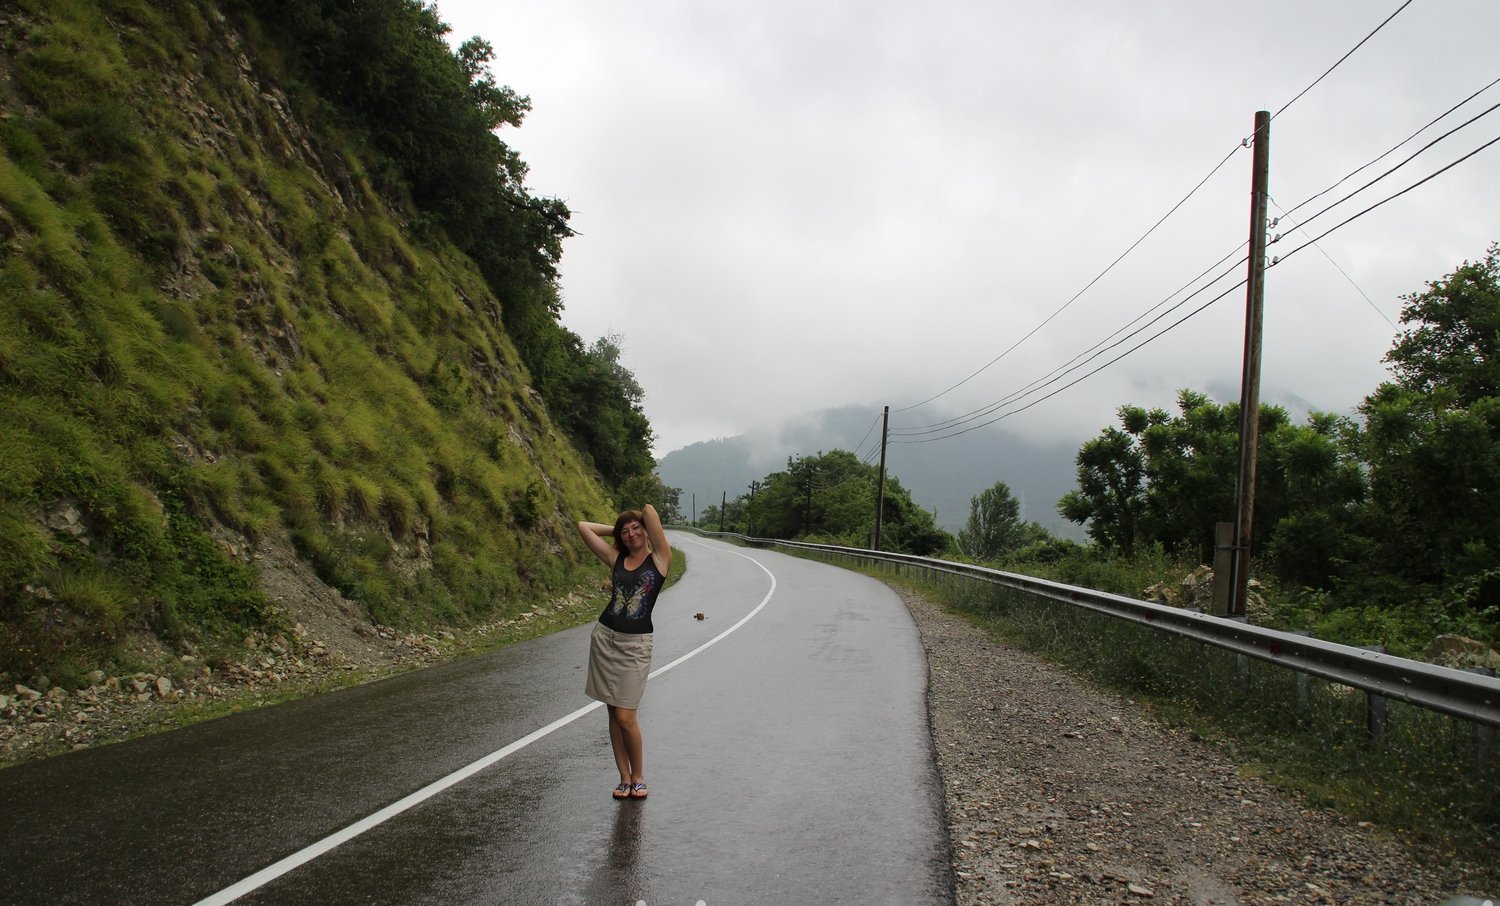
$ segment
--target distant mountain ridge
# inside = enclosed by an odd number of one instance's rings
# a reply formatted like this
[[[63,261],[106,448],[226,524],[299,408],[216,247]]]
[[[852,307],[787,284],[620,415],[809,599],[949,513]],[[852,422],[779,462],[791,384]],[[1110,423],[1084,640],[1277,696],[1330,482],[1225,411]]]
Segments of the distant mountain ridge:
[[[1082,528],[1061,518],[1056,509],[1057,501],[1075,485],[1075,444],[1035,441],[992,428],[933,443],[890,443],[887,450],[887,472],[897,477],[920,506],[936,511],[937,523],[956,533],[968,518],[971,498],[998,481],[1004,481],[1022,504],[1023,517],[1065,537],[1083,538]],[[788,457],[843,449],[857,451],[866,461],[878,461],[880,409],[870,406],[852,405],[800,415],[774,428],[757,429],[737,436],[694,443],[661,457],[657,470],[665,484],[682,489],[683,512],[692,516],[695,496],[697,513],[727,497],[731,500],[747,492],[750,482],[785,468]]]

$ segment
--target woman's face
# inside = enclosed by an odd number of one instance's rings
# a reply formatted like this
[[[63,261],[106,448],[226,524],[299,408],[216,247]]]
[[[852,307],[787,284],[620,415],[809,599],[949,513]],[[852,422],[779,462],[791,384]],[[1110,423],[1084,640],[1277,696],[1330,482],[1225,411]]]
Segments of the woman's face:
[[[637,521],[627,521],[620,529],[620,539],[627,549],[633,552],[637,552],[646,546],[646,532],[643,524]]]

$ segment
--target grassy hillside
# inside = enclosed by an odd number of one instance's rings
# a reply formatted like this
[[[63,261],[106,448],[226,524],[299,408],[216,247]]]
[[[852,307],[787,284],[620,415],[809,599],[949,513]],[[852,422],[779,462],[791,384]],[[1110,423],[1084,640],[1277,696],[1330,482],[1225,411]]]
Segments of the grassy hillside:
[[[67,682],[118,660],[127,635],[149,630],[179,648],[225,649],[250,630],[276,628],[292,617],[263,593],[254,552],[269,539],[289,538],[322,578],[383,624],[461,623],[513,609],[575,581],[579,549],[566,542],[571,517],[610,509],[593,471],[557,431],[501,325],[504,306],[472,263],[425,222],[352,132],[311,92],[294,85],[248,11],[227,19],[210,0],[17,0],[0,16],[0,390],[0,672]]]

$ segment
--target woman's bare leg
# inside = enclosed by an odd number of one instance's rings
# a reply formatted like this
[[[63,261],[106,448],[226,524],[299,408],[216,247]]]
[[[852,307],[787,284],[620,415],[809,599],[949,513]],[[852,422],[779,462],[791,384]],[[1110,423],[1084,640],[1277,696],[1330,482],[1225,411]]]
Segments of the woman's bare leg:
[[[635,709],[627,709],[614,706],[607,706],[610,719],[610,736],[617,766],[620,771],[622,783],[644,782],[643,755],[643,740]]]

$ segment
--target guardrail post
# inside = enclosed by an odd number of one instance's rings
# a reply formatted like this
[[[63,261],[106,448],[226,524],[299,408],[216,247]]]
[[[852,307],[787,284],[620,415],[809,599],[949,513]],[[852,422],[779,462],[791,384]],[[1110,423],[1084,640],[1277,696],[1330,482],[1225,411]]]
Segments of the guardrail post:
[[[1371,742],[1377,742],[1383,738],[1388,726],[1388,699],[1384,696],[1374,692],[1366,691],[1366,721],[1367,739]],[[1388,649],[1382,644],[1372,646],[1363,646],[1365,650],[1372,651],[1383,654],[1388,653]]]
[[[1495,759],[1497,755],[1495,727],[1479,722],[1472,722],[1471,727],[1471,752],[1475,761],[1482,764],[1487,763]],[[1496,671],[1492,668],[1476,666],[1465,668],[1468,672],[1492,678],[1496,676]]]
[[[1225,616],[1229,615],[1232,596],[1230,579],[1235,548],[1234,544],[1235,524],[1226,522],[1216,523],[1213,574],[1214,578],[1209,612],[1216,616]]]
[[[1236,652],[1234,657],[1235,663],[1234,683],[1236,693],[1242,697],[1248,697],[1250,690],[1251,657],[1243,653]],[[1248,623],[1248,617],[1241,616],[1223,616],[1219,618],[1229,621],[1241,623]]]
[[[1307,673],[1300,671],[1293,671],[1294,675],[1296,695],[1296,707],[1299,714],[1305,714],[1310,705],[1310,677]],[[1310,637],[1310,633],[1305,631],[1293,631],[1291,634],[1303,637]]]

